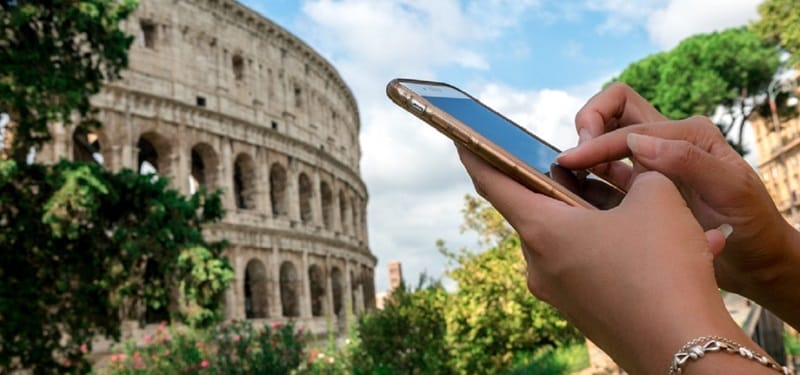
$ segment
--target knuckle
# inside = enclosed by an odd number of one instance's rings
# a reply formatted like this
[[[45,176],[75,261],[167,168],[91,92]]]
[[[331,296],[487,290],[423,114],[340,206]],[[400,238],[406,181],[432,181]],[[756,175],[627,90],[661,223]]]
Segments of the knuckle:
[[[617,94],[621,94],[626,95],[634,91],[633,90],[628,84],[618,81],[615,81],[608,86],[605,91]]]

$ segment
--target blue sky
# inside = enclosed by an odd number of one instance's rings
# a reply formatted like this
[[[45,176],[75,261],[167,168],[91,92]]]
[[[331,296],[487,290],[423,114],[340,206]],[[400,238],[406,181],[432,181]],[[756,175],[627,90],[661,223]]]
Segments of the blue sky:
[[[413,284],[423,270],[438,278],[446,268],[446,260],[436,251],[435,240],[444,239],[449,248],[477,248],[474,236],[460,233],[462,198],[473,188],[457,159],[452,143],[390,102],[384,94],[385,83],[396,76],[447,81],[462,88],[559,147],[567,148],[575,143],[573,116],[583,103],[629,64],[654,52],[670,49],[686,36],[745,24],[757,18],[757,0],[557,0],[304,0],[244,0],[244,4],[291,31],[331,61],[354,92],[360,108],[362,151],[361,170],[369,191],[368,221],[371,251],[380,259],[375,273],[378,292],[388,288],[386,265],[390,259],[402,261],[405,279]]]

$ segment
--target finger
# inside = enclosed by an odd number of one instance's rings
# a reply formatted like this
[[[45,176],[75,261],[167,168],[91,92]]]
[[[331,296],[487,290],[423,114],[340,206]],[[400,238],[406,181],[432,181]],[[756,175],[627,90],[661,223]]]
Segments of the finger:
[[[721,254],[725,246],[726,240],[731,234],[733,230],[732,226],[727,224],[723,224],[718,228],[712,229],[705,232],[705,235],[708,242],[710,252],[711,252],[715,259]]]
[[[634,124],[667,120],[651,104],[627,85],[623,83],[614,83],[590,99],[576,115],[575,121],[580,144],[602,134],[609,132],[619,127],[624,127]]]
[[[678,182],[692,187],[708,199],[727,196],[726,192],[732,189],[740,189],[742,186],[731,186],[731,184],[738,185],[740,181],[735,177],[741,175],[736,171],[736,167],[712,155],[701,148],[687,141],[662,139],[633,133],[628,136],[628,144],[636,161],[646,169],[658,171]],[[714,189],[714,194],[702,194],[710,189]]]
[[[660,173],[652,171],[648,171],[637,175],[632,183],[628,192],[620,206],[632,205],[639,208],[644,207],[648,207],[656,200],[659,204],[670,205],[687,206],[686,202],[672,181],[664,175]]]
[[[569,207],[564,203],[543,195],[535,193],[495,168],[471,152],[459,146],[458,153],[462,162],[470,176],[477,191],[499,211],[514,228],[518,228],[531,222],[555,214],[559,211]]]
[[[600,164],[601,168],[593,167],[589,169],[591,172],[609,182],[618,188],[626,190],[630,183],[630,180],[633,175],[633,170],[630,164],[622,161],[614,161]]]
[[[695,117],[679,121],[673,121],[634,125],[604,134],[560,154],[557,159],[558,163],[569,169],[584,169],[593,167],[599,164],[619,160],[632,155],[628,146],[628,134],[633,133],[647,135],[660,138],[676,140],[684,140],[700,146],[706,151],[710,151],[715,143],[723,143],[727,146],[722,135],[717,127],[712,124],[708,119],[700,117]]]

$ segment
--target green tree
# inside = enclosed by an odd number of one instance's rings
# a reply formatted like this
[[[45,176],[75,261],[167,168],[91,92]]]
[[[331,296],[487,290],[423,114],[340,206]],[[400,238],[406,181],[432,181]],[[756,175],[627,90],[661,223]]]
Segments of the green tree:
[[[477,232],[483,244],[490,246],[487,250],[473,253],[466,250],[457,253],[449,252],[440,243],[440,248],[457,266],[447,273],[458,284],[457,289],[450,297],[446,313],[447,331],[446,340],[451,353],[451,366],[457,373],[500,373],[510,370],[514,363],[514,356],[520,353],[533,353],[546,346],[556,347],[575,342],[580,338],[578,331],[565,320],[554,308],[532,296],[526,288],[526,271],[519,238],[498,212],[485,201],[468,195],[465,199],[465,229]]]
[[[0,112],[8,112],[14,125],[11,150],[4,150],[19,161],[23,160],[30,147],[38,146],[50,139],[47,125],[55,123],[73,124],[74,115],[78,115],[76,125],[82,127],[98,125],[88,98],[99,91],[104,81],[117,78],[121,69],[127,66],[127,52],[133,38],[119,29],[119,22],[125,19],[136,7],[136,0],[69,0],[17,1],[12,6],[8,0],[1,0],[3,10],[0,14],[0,62]]]
[[[99,335],[119,338],[121,319],[175,318],[200,327],[219,319],[222,293],[232,276],[231,267],[222,253],[224,242],[210,243],[202,238],[202,226],[222,218],[220,193],[202,190],[188,198],[169,188],[167,179],[140,175],[127,169],[114,174],[97,165],[63,161],[47,166],[23,162],[29,149],[49,140],[48,126],[54,124],[84,128],[98,125],[89,99],[107,80],[117,78],[127,62],[127,51],[133,38],[120,31],[119,25],[137,5],[131,0],[63,0],[0,2],[0,62],[0,111],[11,115],[11,147],[2,150],[6,157],[0,158],[0,295],[0,373],[26,368],[38,373],[80,372],[89,369],[82,352],[91,349],[91,339]]]
[[[356,355],[364,359],[352,361],[359,364],[358,370],[363,373],[396,374],[447,374],[452,372],[449,366],[450,355],[445,340],[446,326],[444,314],[448,299],[448,295],[439,282],[428,282],[423,274],[416,289],[407,289],[404,284],[389,296],[383,309],[363,317],[358,324],[358,336],[361,340],[360,347]]]
[[[114,175],[95,164],[82,164],[63,161],[53,166],[18,164],[12,160],[0,161],[0,248],[4,249],[0,264],[0,371],[18,368],[32,369],[36,372],[59,372],[87,370],[80,348],[98,334],[118,338],[122,318],[144,319],[143,310],[166,311],[172,292],[181,296],[172,310],[172,317],[194,325],[206,325],[218,319],[222,293],[232,276],[231,267],[221,255],[224,243],[208,243],[202,238],[201,225],[222,218],[220,193],[209,194],[203,191],[190,197],[183,197],[173,190],[166,189],[167,180],[126,170]]]
[[[758,34],[770,41],[775,42],[791,54],[790,64],[797,65],[800,61],[800,8],[795,0],[765,0],[759,7],[760,19],[752,25],[752,29]]]
[[[719,32],[694,36],[686,39],[672,50],[652,55],[629,65],[614,81],[624,82],[640,93],[668,118],[679,119],[699,114],[711,117],[721,108],[723,116],[719,116],[717,125],[740,153],[745,153],[742,143],[743,125],[752,113],[762,107],[767,88],[779,65],[779,50],[746,28],[735,28]]]

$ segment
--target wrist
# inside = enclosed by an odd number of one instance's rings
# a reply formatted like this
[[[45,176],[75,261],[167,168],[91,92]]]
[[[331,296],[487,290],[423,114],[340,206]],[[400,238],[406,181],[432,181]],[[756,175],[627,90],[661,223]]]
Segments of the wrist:
[[[780,244],[780,256],[768,267],[753,276],[753,282],[743,288],[741,294],[753,300],[774,313],[794,327],[800,329],[800,271],[800,233],[787,223],[783,238]]]

